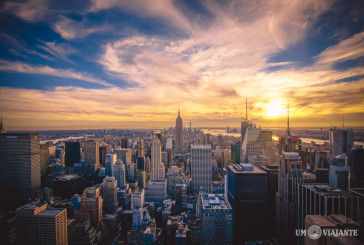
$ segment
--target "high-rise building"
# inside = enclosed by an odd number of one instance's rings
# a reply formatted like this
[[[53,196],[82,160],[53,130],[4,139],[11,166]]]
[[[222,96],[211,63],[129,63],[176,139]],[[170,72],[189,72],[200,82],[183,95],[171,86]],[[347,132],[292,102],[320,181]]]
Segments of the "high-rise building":
[[[244,140],[242,145],[241,158],[241,162],[248,162],[248,157],[252,155],[263,155],[263,147],[261,133],[260,135],[261,130],[260,128],[256,128],[255,125],[253,125],[246,128],[246,130]]]
[[[180,116],[180,109],[178,112],[178,117],[176,119],[176,135],[175,152],[177,154],[182,154],[184,150],[183,147],[183,122],[181,117]]]
[[[128,148],[128,140],[130,140],[126,137],[122,138],[121,137],[120,144],[121,148]]]
[[[351,149],[354,144],[354,134],[353,129],[345,129],[331,128],[329,132],[330,150],[332,155],[336,156],[342,153],[346,153]]]
[[[323,215],[340,214],[352,219],[355,220],[358,218],[359,201],[359,197],[353,193],[347,192],[326,184],[321,184],[314,183],[310,184],[298,184],[298,229],[304,229],[305,225],[305,217],[308,215]],[[303,244],[303,241],[300,242]]]
[[[212,154],[211,145],[191,145],[191,169],[192,187],[192,191],[197,194],[202,187],[207,193],[211,193],[212,181]]]
[[[267,203],[267,173],[259,168],[250,164],[244,163],[242,164],[233,164],[227,166],[227,179],[228,177],[227,197],[232,208],[234,231],[233,229],[234,243],[237,244],[242,241],[256,240],[259,239],[266,238],[268,229],[267,224],[267,212],[268,208]]]
[[[78,142],[66,142],[65,145],[65,165],[71,167],[73,167],[74,164],[80,162],[81,158],[80,157],[80,143]]]
[[[350,168],[347,163],[348,159],[347,155],[345,153],[341,153],[343,154],[338,155],[331,159],[326,159],[330,161],[329,178],[329,184],[335,187],[346,191],[349,186],[349,178]]]
[[[233,226],[232,223],[232,209],[228,201],[223,194],[200,194],[198,198],[199,198],[199,215],[201,219],[201,224],[202,228],[201,230],[202,240],[203,244],[232,244],[233,240],[232,231]]]
[[[29,204],[16,209],[16,223],[17,231],[16,236],[17,244],[27,244],[31,245],[46,244],[52,244],[63,245],[68,244],[67,231],[67,209],[48,209],[48,204],[41,204],[37,205],[33,204]]]
[[[138,149],[137,147],[138,151],[138,157],[143,157],[145,156],[144,149],[144,141],[141,139],[138,143]]]
[[[301,158],[297,152],[284,152],[278,170],[278,191],[276,194],[276,221],[277,237],[281,245],[282,244],[295,244],[298,242],[298,238],[295,234],[295,229],[297,229],[298,191],[298,185],[304,183],[312,183],[316,182],[316,175],[309,173],[305,173],[303,170],[303,164]]]
[[[0,128],[0,132],[1,134],[5,134],[6,132],[5,128],[4,127],[3,120],[2,122],[2,117],[1,115]]]
[[[109,149],[108,145],[101,145],[103,146],[99,146],[99,158],[100,166],[105,167],[105,157],[108,153],[109,152],[108,147]]]
[[[6,201],[0,201],[0,208],[6,210],[11,209],[15,209],[28,201],[29,198],[33,197],[34,193],[39,191],[41,186],[40,167],[40,142],[38,133],[30,133],[18,134],[2,133],[0,136],[0,196],[4,198],[6,197]]]
[[[157,179],[153,180],[150,180],[145,189],[145,201],[148,202],[152,202],[156,205],[154,206],[160,207],[163,203],[164,199],[165,201],[167,197],[167,185],[166,180],[162,180]]]
[[[46,144],[41,144],[40,147],[40,166],[41,176],[44,176],[46,174],[48,165],[49,165],[49,146]]]
[[[240,162],[241,146],[241,142],[239,141],[236,142],[231,144],[231,157],[232,163],[239,164]]]
[[[137,190],[133,193],[131,195],[131,209],[136,209],[143,208],[145,196],[144,198],[144,191],[142,188],[141,190]]]
[[[151,151],[151,179],[165,179],[165,170],[164,166],[161,162],[161,144],[158,138],[157,137],[153,137]]]
[[[117,161],[117,155],[115,154],[109,154],[105,156],[105,172],[106,176],[113,176],[112,173],[113,166]]]
[[[121,160],[119,159],[112,167],[112,176],[114,176],[117,182],[117,186],[120,188],[121,188],[125,185],[126,175],[125,167]]]
[[[100,195],[100,189],[97,187],[87,187],[82,194],[81,199],[81,205],[79,210],[75,211],[75,218],[78,223],[86,221],[88,219],[91,221],[92,225],[97,227],[100,223],[102,219],[102,201],[103,201]]]
[[[114,177],[105,177],[103,181],[103,205],[105,209],[106,210],[110,212],[114,212],[118,205],[117,198],[117,182]]]
[[[84,157],[84,162],[88,164],[89,164],[91,173],[92,173],[98,169],[99,167],[100,169],[99,154],[99,142],[90,140],[91,141],[86,141],[85,140],[83,149]]]

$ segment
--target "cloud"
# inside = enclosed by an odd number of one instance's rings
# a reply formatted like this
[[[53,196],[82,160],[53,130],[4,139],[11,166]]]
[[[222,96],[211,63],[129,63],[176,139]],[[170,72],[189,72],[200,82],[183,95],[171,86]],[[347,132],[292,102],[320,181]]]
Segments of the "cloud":
[[[317,61],[316,60],[317,64],[324,64],[331,65],[340,62],[356,59],[364,56],[364,31],[342,41],[336,45],[329,47],[322,52],[316,57]]]
[[[107,9],[118,7],[124,10],[136,13],[138,15],[144,17],[160,17],[166,20],[173,25],[187,32],[191,31],[191,26],[187,18],[177,9],[172,0],[147,1],[139,0],[130,1],[124,0],[91,0],[91,4],[88,12],[96,12]]]
[[[79,51],[73,48],[72,47],[71,45],[63,43],[49,42],[42,42],[43,45],[39,45],[38,47],[46,51],[53,56],[64,60],[70,63],[74,63],[69,60],[68,56],[71,55],[79,53]]]
[[[15,72],[19,73],[36,74],[46,75],[59,77],[64,78],[70,78],[101,85],[106,86],[113,86],[113,85],[101,79],[97,78],[92,75],[85,72],[76,72],[70,69],[58,69],[47,66],[35,66],[20,62],[13,62],[4,60],[0,60],[0,71]]]
[[[2,8],[0,11],[3,12],[9,12],[15,15],[24,20],[32,22],[36,22],[42,20],[47,13],[48,9],[48,0],[27,0],[29,1],[18,2],[20,1],[14,2],[16,1],[8,1],[4,3]]]
[[[59,21],[55,23],[53,27],[54,31],[60,34],[62,38],[69,40],[76,39],[81,39],[93,33],[110,31],[110,27],[106,26],[107,25],[93,26],[89,26],[89,22],[88,24],[86,19],[86,21],[76,21],[63,16],[64,17],[61,17]]]

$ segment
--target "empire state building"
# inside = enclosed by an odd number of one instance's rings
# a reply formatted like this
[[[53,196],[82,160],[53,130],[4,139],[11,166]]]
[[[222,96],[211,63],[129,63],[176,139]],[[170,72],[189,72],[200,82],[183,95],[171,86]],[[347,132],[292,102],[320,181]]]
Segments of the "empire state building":
[[[175,152],[177,154],[182,154],[183,152],[183,122],[181,117],[180,116],[180,109],[178,112],[178,117],[176,119],[176,135]]]

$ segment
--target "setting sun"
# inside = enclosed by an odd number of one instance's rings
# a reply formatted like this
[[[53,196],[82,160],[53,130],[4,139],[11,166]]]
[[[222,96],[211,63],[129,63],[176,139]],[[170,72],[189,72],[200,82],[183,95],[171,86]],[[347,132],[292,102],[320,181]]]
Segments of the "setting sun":
[[[273,100],[266,104],[265,107],[265,117],[272,118],[281,117],[286,115],[287,114],[286,110],[286,106],[282,101],[278,100]]]

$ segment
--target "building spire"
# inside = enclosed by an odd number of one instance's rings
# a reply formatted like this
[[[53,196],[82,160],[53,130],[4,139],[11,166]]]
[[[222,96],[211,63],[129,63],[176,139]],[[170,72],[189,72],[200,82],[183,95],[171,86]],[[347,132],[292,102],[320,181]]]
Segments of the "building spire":
[[[287,136],[290,136],[291,135],[290,131],[289,122],[289,104],[287,104]]]
[[[6,129],[5,131],[4,126],[2,120],[2,116],[1,114],[0,128],[0,132],[2,133],[6,133]]]
[[[180,107],[178,107],[178,117],[180,117]]]

